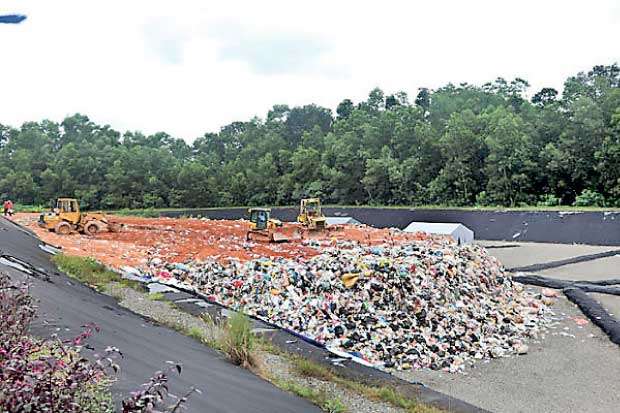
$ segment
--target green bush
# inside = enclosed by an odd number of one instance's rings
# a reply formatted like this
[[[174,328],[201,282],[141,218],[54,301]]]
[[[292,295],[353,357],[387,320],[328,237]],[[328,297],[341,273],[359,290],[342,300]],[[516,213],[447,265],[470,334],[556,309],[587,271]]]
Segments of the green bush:
[[[14,211],[16,212],[33,213],[38,213],[43,212],[50,209],[40,205],[27,205],[16,203],[14,205]]]
[[[492,203],[489,197],[486,192],[487,191],[482,191],[476,195],[476,206],[488,206]]]
[[[605,200],[602,194],[598,193],[598,192],[587,189],[585,189],[581,194],[577,196],[573,206],[596,206],[600,207],[605,206]]]
[[[557,197],[552,194],[546,194],[538,201],[537,206],[559,206],[561,201],[560,198]]]
[[[223,350],[234,364],[246,367],[251,367],[256,365],[256,360],[254,356],[255,338],[251,330],[252,326],[251,320],[244,313],[237,312],[226,322],[224,334],[221,346]]]

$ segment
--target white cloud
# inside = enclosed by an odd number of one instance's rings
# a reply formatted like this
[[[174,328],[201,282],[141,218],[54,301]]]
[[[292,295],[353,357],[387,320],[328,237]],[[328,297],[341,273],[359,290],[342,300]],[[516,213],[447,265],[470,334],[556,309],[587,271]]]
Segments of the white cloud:
[[[336,73],[323,59],[329,50],[329,43],[319,36],[287,30],[277,31],[254,29],[249,29],[242,25],[235,22],[222,22],[215,25],[210,33],[217,42],[218,56],[223,60],[234,60],[244,62],[253,73],[264,75],[309,74],[326,75],[332,75]]]
[[[483,83],[498,76],[526,78],[534,91],[545,86],[560,88],[565,77],[595,65],[620,61],[620,52],[616,43],[619,30],[618,7],[613,1],[490,1],[378,2],[317,0],[303,5],[282,1],[175,2],[154,0],[149,1],[7,0],[0,3],[0,12],[22,12],[29,16],[20,26],[0,26],[0,123],[18,125],[25,121],[49,118],[59,121],[66,115],[80,111],[99,123],[110,123],[115,129],[138,129],[150,134],[161,129],[189,141],[234,120],[244,120],[256,115],[263,117],[273,103],[303,104],[311,102],[333,108],[345,97],[361,101],[375,85],[391,93],[402,89],[414,95],[419,86],[435,88],[450,82]]]

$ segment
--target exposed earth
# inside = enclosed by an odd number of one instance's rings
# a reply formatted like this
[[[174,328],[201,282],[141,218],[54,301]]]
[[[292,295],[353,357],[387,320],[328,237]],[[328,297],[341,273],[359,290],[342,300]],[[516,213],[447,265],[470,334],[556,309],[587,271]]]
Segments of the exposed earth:
[[[285,243],[246,242],[247,221],[219,220],[207,220],[188,218],[175,219],[171,218],[147,218],[114,216],[112,220],[122,225],[122,231],[114,233],[102,232],[92,237],[75,233],[68,236],[63,236],[39,227],[36,223],[39,215],[21,213],[15,215],[15,221],[31,229],[43,240],[53,245],[61,246],[67,255],[92,256],[110,267],[133,266],[138,267],[146,263],[149,256],[156,252],[158,256],[168,262],[183,262],[193,258],[199,260],[211,257],[227,258],[234,257],[243,261],[259,257],[309,257],[319,254],[318,250],[305,245],[309,240],[343,240],[356,241],[364,245],[373,245],[383,243],[388,240],[394,243],[400,243],[427,238],[425,234],[413,234],[387,229],[378,229],[364,225],[358,226],[349,225],[332,227],[330,231],[319,233],[304,232],[299,224],[285,223],[279,231],[289,237],[290,241]]]

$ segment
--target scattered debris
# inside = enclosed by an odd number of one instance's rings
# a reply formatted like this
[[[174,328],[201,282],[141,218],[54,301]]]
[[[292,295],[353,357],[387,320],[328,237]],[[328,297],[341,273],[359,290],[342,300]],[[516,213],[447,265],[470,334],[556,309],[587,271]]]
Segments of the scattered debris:
[[[541,292],[543,296],[548,297],[552,297],[556,298],[559,297],[559,293],[557,290],[553,290],[548,288],[543,288]]]
[[[464,370],[466,362],[526,352],[523,341],[531,336],[536,336],[545,322],[545,306],[531,295],[516,288],[497,260],[487,254],[483,248],[476,246],[460,247],[446,239],[391,246],[385,245],[368,247],[349,242],[314,241],[312,245],[321,253],[308,259],[265,258],[243,262],[233,259],[223,262],[217,260],[189,261],[182,265],[166,263],[161,260],[151,261],[149,271],[152,278],[164,274],[226,306],[240,309],[254,316],[299,333],[311,340],[322,343],[335,353],[375,367],[406,369],[423,367],[456,371]]]
[[[587,319],[580,317],[576,317],[574,318],[573,318],[575,322],[578,326],[584,326],[588,324],[589,323]]]

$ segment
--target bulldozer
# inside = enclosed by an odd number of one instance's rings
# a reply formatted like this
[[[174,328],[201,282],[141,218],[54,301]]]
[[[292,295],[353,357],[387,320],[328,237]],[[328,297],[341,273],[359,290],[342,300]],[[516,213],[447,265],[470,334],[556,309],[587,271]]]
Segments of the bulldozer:
[[[254,239],[261,238],[270,242],[287,242],[290,240],[277,229],[282,227],[282,222],[276,219],[271,218],[271,209],[267,208],[250,208],[248,212],[250,219],[250,225],[245,238],[249,241]]]
[[[300,206],[300,211],[297,220],[300,223],[309,230],[323,230],[326,226],[326,219],[321,210],[321,202],[319,198],[307,198],[305,199],[301,199]]]
[[[38,223],[39,226],[62,235],[67,235],[74,231],[78,231],[87,235],[93,235],[103,231],[118,232],[118,227],[113,223],[109,219],[103,212],[87,213],[81,212],[78,200],[74,198],[58,198],[52,206],[52,211],[40,215]]]

